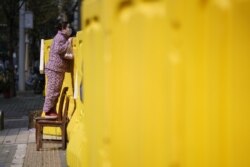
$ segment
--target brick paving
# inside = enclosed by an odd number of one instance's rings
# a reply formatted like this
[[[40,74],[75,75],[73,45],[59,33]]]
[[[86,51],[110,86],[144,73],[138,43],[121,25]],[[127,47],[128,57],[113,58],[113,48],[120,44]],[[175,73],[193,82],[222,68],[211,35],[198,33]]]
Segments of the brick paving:
[[[58,148],[62,145],[58,144],[45,143],[43,147],[42,151],[36,151],[36,145],[35,143],[31,143],[29,144],[28,144],[26,156],[24,162],[24,166],[27,167],[34,167],[34,162],[36,162],[35,166],[40,167],[40,166],[53,167],[66,166],[62,163],[66,160],[64,159],[66,158],[62,159],[60,157],[62,154],[65,158],[65,151],[64,151]]]
[[[66,167],[66,158],[65,151],[60,149],[60,145],[56,144],[52,144],[48,143],[44,144],[42,151],[36,151],[35,136],[35,129],[28,129],[29,123],[29,115],[33,112],[42,109],[44,98],[42,95],[36,95],[31,92],[26,92],[24,93],[18,93],[16,97],[11,98],[7,99],[3,98],[0,93],[0,110],[4,112],[4,129],[0,131],[0,167]]]

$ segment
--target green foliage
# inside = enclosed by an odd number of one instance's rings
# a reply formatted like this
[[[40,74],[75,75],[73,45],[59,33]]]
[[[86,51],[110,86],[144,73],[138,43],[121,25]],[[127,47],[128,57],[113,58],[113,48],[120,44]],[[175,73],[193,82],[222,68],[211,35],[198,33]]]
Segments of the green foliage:
[[[34,60],[39,59],[40,45],[40,40],[43,39],[48,39],[53,38],[56,32],[55,31],[55,25],[59,14],[58,9],[58,1],[56,0],[27,0],[26,5],[26,10],[32,11],[33,15],[33,26],[34,28],[29,30],[30,42],[30,48],[32,48],[30,51],[30,55],[32,55],[32,59]]]
[[[33,12],[34,19],[33,24],[34,22],[34,29],[30,30],[30,35],[35,38],[44,39],[52,38],[55,34],[55,25],[59,14],[58,9],[58,1],[56,0],[27,0],[27,10],[29,10]]]

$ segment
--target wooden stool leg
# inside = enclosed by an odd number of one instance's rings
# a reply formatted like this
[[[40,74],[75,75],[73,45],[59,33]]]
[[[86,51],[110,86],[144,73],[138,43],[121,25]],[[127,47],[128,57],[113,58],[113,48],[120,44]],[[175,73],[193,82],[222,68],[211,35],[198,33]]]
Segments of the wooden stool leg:
[[[62,149],[65,150],[65,133],[64,126],[61,127],[62,133]]]
[[[43,145],[42,141],[43,143],[43,127],[41,124],[39,134],[39,149],[41,149]]]
[[[40,132],[40,126],[37,122],[36,124],[36,150],[39,151],[40,147],[39,146]]]

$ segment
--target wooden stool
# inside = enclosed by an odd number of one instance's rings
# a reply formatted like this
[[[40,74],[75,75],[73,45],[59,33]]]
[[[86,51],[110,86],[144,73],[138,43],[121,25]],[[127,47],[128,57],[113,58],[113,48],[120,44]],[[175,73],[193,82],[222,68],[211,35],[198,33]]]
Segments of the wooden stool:
[[[43,142],[61,143],[62,145],[62,149],[66,150],[67,132],[66,128],[69,120],[68,119],[68,112],[69,102],[69,98],[68,96],[66,97],[66,92],[67,94],[68,87],[65,87],[62,92],[62,93],[60,97],[59,105],[58,118],[56,119],[50,119],[43,117],[37,117],[35,122],[36,134],[36,148],[38,152],[42,146]],[[46,127],[59,127],[61,130],[61,139],[44,139],[43,136],[43,128]],[[63,109],[63,105],[64,107],[64,111],[62,114]],[[65,98],[66,98],[66,101],[64,105]]]

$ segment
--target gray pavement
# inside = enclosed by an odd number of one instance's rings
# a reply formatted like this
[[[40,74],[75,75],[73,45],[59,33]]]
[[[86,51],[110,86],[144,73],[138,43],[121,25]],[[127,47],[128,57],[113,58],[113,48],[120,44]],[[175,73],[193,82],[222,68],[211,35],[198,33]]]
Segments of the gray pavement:
[[[33,112],[42,109],[44,98],[42,95],[36,95],[31,91],[27,91],[23,93],[17,93],[17,96],[12,98],[6,99],[0,93],[0,109],[4,114],[4,129],[0,131],[0,167],[62,167],[66,167],[65,155],[65,151],[60,149],[60,145],[56,144],[52,144],[48,143],[44,144],[42,151],[36,151],[35,136],[35,132],[34,128],[29,129],[29,115]]]

